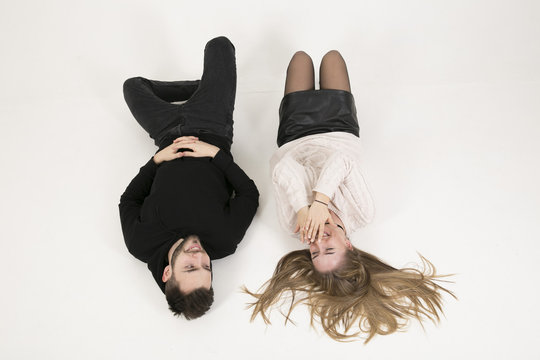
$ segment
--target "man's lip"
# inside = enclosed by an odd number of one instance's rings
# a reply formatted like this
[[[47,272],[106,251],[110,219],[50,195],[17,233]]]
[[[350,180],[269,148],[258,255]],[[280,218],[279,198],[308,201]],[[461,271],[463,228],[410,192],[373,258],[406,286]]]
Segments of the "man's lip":
[[[199,245],[193,245],[186,250],[187,251],[189,251],[195,248],[199,250],[203,250],[202,249]]]

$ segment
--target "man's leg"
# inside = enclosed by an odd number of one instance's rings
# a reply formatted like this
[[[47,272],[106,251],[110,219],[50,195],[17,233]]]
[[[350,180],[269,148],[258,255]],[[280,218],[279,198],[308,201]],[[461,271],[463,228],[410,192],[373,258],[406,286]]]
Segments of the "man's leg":
[[[233,116],[236,88],[236,74],[235,49],[232,43],[225,37],[220,37],[209,40],[205,49],[203,74],[199,86],[191,98],[182,106],[185,123],[183,127],[183,132],[190,132],[197,131],[208,132],[225,137],[230,144],[232,144],[233,130]]]
[[[178,124],[180,120],[180,107],[169,102],[182,101],[189,99],[198,87],[200,81],[183,81],[167,82],[150,80],[140,77],[136,77],[126,80],[123,87],[125,100],[133,115],[142,127],[149,133],[150,137],[158,143],[160,137],[164,135],[168,130]]]

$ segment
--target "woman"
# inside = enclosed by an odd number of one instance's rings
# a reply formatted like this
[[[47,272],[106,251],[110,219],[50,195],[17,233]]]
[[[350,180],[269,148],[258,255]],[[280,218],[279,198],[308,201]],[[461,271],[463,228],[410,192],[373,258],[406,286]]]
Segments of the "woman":
[[[271,279],[264,284],[259,293],[247,292],[257,299],[253,306],[252,320],[260,314],[266,323],[270,323],[267,315],[283,296],[290,295],[290,304],[286,318],[287,322],[294,307],[301,302],[310,307],[311,323],[319,320],[325,332],[335,340],[346,340],[366,333],[366,343],[376,334],[389,334],[403,327],[409,318],[438,320],[441,312],[441,292],[453,294],[435,282],[442,276],[436,274],[431,263],[422,257],[423,270],[393,268],[375,257],[352,246],[348,235],[371,221],[374,211],[372,199],[358,167],[359,141],[359,129],[346,66],[339,52],[331,50],[323,57],[320,68],[320,90],[315,90],[313,61],[305,52],[297,52],[291,60],[287,72],[284,97],[280,107],[280,122],[277,141],[279,148],[271,159],[272,177],[275,189],[279,219],[283,227],[299,235],[301,242],[309,244],[309,249],[294,251],[284,256],[279,262]]]

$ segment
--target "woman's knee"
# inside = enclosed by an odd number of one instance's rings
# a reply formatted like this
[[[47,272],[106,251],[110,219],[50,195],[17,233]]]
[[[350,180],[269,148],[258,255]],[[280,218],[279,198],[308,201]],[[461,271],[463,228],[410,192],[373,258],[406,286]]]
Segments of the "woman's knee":
[[[306,52],[302,51],[297,51],[293,56],[291,59],[290,63],[299,63],[304,64],[306,63],[311,64],[313,63],[311,58]]]
[[[345,64],[345,62],[342,56],[339,51],[335,50],[329,50],[323,57],[321,62],[321,66],[324,64],[332,65],[333,64]]]

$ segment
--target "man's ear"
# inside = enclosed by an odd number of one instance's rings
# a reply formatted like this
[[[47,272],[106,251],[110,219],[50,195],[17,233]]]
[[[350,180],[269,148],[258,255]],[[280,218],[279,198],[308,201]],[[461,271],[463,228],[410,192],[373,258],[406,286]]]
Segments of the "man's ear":
[[[167,265],[164,269],[162,277],[162,281],[165,282],[166,282],[171,278],[172,274],[172,269],[170,265]]]

